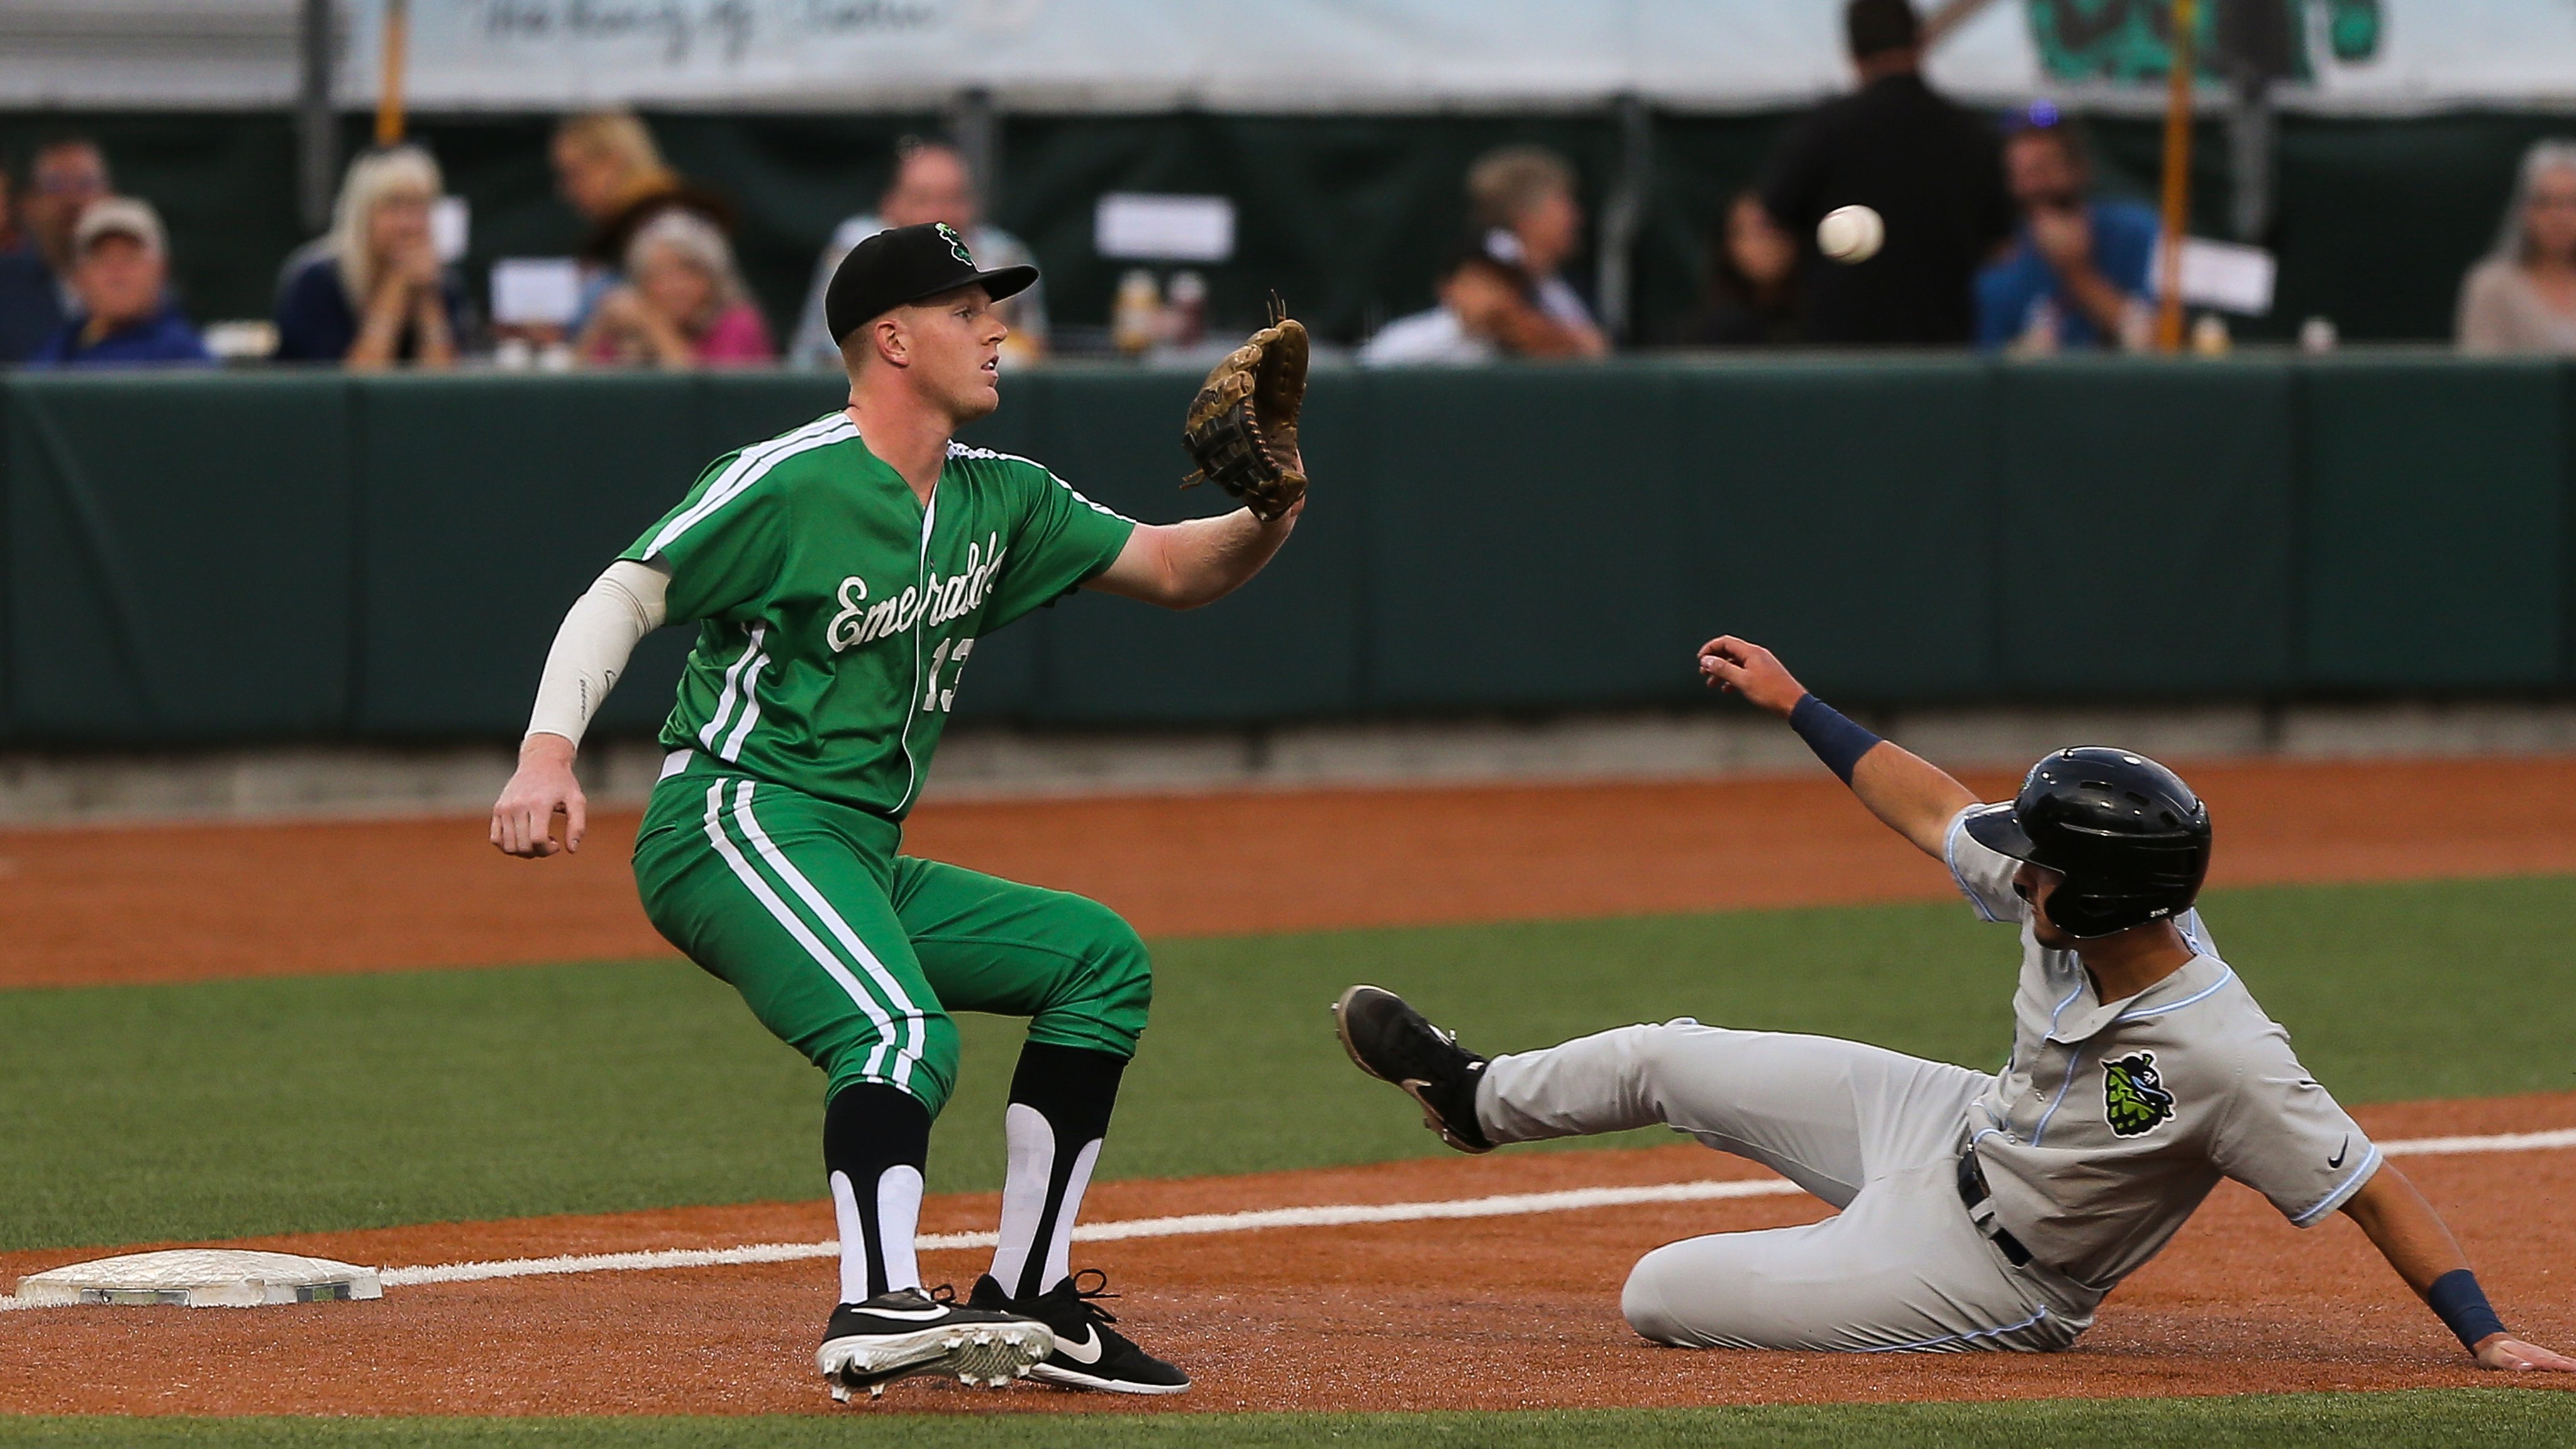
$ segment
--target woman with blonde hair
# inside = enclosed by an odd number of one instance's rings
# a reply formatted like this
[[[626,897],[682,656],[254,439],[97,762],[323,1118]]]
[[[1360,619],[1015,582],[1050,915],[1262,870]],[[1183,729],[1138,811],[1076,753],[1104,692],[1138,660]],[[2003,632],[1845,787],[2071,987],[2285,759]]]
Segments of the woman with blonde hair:
[[[579,336],[577,351],[585,361],[601,364],[651,365],[671,369],[766,362],[776,355],[764,319],[748,298],[728,243],[714,224],[691,212],[672,208],[651,219],[637,231],[624,257],[626,280],[603,294]]]
[[[2576,353],[2576,140],[2546,139],[2533,143],[2524,154],[2494,250],[2469,272],[2462,286],[2457,315],[2457,338],[2461,350],[2472,353]]]
[[[405,145],[367,153],[350,164],[336,203],[332,231],[303,251],[281,286],[276,319],[280,360],[343,362],[352,368],[379,368],[402,363],[442,368],[454,364],[466,318],[462,287],[437,254],[429,218],[444,185],[436,162],[420,147]]]
[[[583,262],[602,269],[618,267],[641,228],[669,209],[685,209],[729,230],[732,212],[725,200],[684,180],[664,160],[645,122],[629,111],[591,112],[566,118],[557,127],[550,153],[562,197],[592,226],[578,252]]]

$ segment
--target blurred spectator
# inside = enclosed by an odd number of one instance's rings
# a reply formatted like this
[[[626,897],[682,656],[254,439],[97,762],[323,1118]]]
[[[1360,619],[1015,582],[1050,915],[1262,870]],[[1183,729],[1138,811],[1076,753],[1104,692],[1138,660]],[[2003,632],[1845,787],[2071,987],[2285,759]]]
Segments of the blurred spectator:
[[[1740,346],[1789,343],[1797,340],[1795,279],[1797,245],[1774,224],[1757,194],[1747,189],[1731,201],[1710,263],[1707,302],[1678,340],[1698,346]]]
[[[1357,360],[1366,365],[1474,364],[1502,357],[1559,358],[1600,355],[1584,349],[1583,336],[1546,310],[1534,282],[1523,269],[1492,257],[1486,232],[1470,232],[1442,257],[1435,285],[1438,306],[1388,322],[1360,350]]]
[[[32,240],[20,227],[12,199],[12,177],[0,167],[0,364],[21,362],[60,325],[61,307],[53,277],[34,247]]]
[[[1369,366],[1442,364],[1467,365],[1491,361],[1499,352],[1490,334],[1470,327],[1466,317],[1472,312],[1489,326],[1493,292],[1518,288],[1518,274],[1507,274],[1485,254],[1480,235],[1446,252],[1434,288],[1441,301],[1430,309],[1394,319],[1376,332],[1359,350],[1356,361]]]
[[[840,370],[845,366],[839,348],[830,340],[824,310],[829,280],[842,259],[862,241],[892,227],[945,221],[963,236],[978,265],[986,269],[1036,264],[1028,247],[1007,231],[980,221],[980,199],[962,153],[950,144],[907,137],[897,145],[895,170],[875,212],[851,216],[840,223],[818,257],[812,283],[789,347],[789,359],[800,365]],[[1027,357],[1044,353],[1049,335],[1042,281],[997,305],[996,310],[1011,332],[1005,351]]]
[[[1576,178],[1572,166],[1552,152],[1534,146],[1509,146],[1487,153],[1470,168],[1466,179],[1472,223],[1481,230],[1484,251],[1493,261],[1522,275],[1527,295],[1550,326],[1547,330],[1518,327],[1505,346],[1521,355],[1598,357],[1607,354],[1609,344],[1579,294],[1559,273],[1581,248],[1584,217],[1576,197]]]
[[[665,162],[643,121],[628,111],[606,111],[570,117],[557,126],[551,156],[563,197],[593,226],[577,254],[597,267],[612,268],[621,263],[637,230],[664,211],[675,207],[691,211],[729,230],[733,211],[725,199],[680,177]]]
[[[775,355],[766,324],[748,298],[724,234],[711,222],[687,210],[671,209],[652,219],[634,236],[625,259],[626,281],[602,295],[575,347],[584,361],[603,364],[647,364],[669,369],[765,362]]]
[[[2524,155],[2493,251],[2466,274],[2457,308],[2457,339],[2461,350],[2473,353],[2576,353],[2576,140],[2546,139],[2534,143]]]
[[[2143,345],[2151,322],[2150,281],[2160,222],[2154,210],[2135,202],[2088,200],[2091,173],[2086,148],[2073,127],[2050,103],[2040,101],[2019,117],[2006,138],[2004,157],[2008,187],[2024,218],[2011,250],[1980,272],[1976,284],[1979,346],[2038,352]]]
[[[282,286],[276,316],[279,361],[343,361],[352,368],[379,368],[405,362],[438,369],[454,365],[466,315],[462,286],[437,255],[429,218],[444,185],[436,162],[419,147],[403,145],[361,156],[348,167],[335,207],[333,228],[290,272]]]
[[[57,136],[37,144],[24,185],[16,197],[11,229],[19,239],[13,247],[0,250],[0,363],[24,360],[59,329],[75,305],[69,279],[75,227],[85,207],[108,193],[109,177],[104,155],[96,143],[80,136]]]
[[[72,237],[72,286],[77,301],[73,315],[28,359],[31,367],[89,367],[160,363],[205,363],[213,361],[202,340],[167,297],[166,241],[161,222],[150,204],[137,199],[108,196],[88,205],[82,213]]]
[[[732,206],[721,197],[684,180],[665,163],[643,121],[629,111],[603,111],[568,117],[557,126],[551,153],[561,195],[592,227],[576,253],[586,272],[584,291],[571,326],[578,332],[605,293],[618,282],[616,275],[636,234],[653,219],[671,209],[687,210],[729,231],[733,221]]]
[[[1827,103],[1789,128],[1759,188],[1768,211],[1801,248],[1801,339],[1817,343],[1954,344],[1973,337],[1972,281],[1978,268],[2009,234],[2013,221],[1994,132],[1984,122],[1932,92],[1921,77],[1917,19],[1907,0],[1850,0],[1845,13],[1847,42],[1862,85],[1857,93]],[[1853,203],[1875,208],[1885,224],[1885,242],[1877,255],[1856,264],[1828,263],[1814,245],[1817,224],[1829,211]]]
[[[24,208],[25,224],[46,264],[67,284],[74,257],[74,232],[87,206],[109,195],[111,180],[104,154],[96,142],[82,136],[59,136],[40,143],[33,156]]]

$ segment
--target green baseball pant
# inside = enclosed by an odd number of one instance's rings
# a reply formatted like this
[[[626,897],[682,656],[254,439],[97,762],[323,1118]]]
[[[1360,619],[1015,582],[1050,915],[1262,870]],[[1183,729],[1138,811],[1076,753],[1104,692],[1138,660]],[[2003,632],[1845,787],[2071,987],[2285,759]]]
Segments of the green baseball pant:
[[[936,1116],[955,1085],[960,1044],[951,1009],[1029,1017],[1029,1040],[1131,1057],[1147,1017],[1152,990],[1148,954],[1134,930],[1106,906],[1072,894],[1011,882],[949,864],[896,855],[900,827],[880,817],[740,776],[688,773],[661,782],[648,807],[633,862],[646,915],[667,940],[739,992],[762,1024],[826,1072],[828,1096],[855,1082],[878,1082],[906,1091]]]

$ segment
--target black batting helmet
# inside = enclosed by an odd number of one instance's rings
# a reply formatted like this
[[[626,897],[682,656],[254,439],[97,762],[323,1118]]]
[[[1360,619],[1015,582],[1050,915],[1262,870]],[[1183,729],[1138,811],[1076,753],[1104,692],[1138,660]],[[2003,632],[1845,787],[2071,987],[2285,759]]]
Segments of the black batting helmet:
[[[2207,873],[2213,835],[2206,807],[2176,774],[2145,756],[2106,746],[2057,750],[2034,765],[2012,804],[1981,807],[1970,812],[1964,824],[1970,836],[2002,854],[2055,870],[2065,878],[2046,902],[2049,921],[2076,938],[2098,937],[2182,913],[2192,905]]]

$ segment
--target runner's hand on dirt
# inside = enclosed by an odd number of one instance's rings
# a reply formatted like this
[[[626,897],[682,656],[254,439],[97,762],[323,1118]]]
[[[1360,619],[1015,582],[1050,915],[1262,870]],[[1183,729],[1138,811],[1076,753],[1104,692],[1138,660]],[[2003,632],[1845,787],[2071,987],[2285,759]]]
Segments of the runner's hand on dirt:
[[[544,858],[562,850],[576,852],[586,832],[586,800],[571,768],[576,748],[572,741],[554,733],[531,734],[522,745],[519,766],[494,806],[489,839],[505,853],[524,858]],[[563,813],[567,824],[560,844],[551,835],[555,814]]]
[[[2576,1372],[2576,1359],[2502,1334],[2497,1334],[2482,1340],[2476,1351],[2476,1360],[2480,1367],[2494,1370]]]
[[[1786,719],[1806,691],[1768,649],[1733,636],[1721,636],[1705,643],[1699,652],[1699,665],[1705,683],[1741,693],[1750,703]]]

